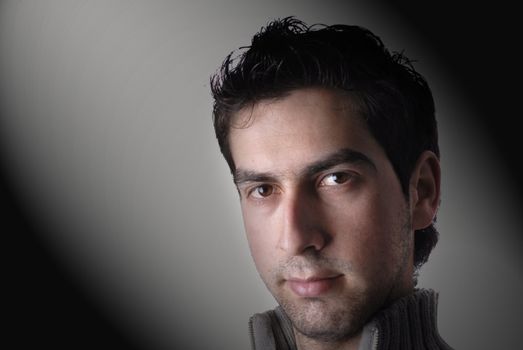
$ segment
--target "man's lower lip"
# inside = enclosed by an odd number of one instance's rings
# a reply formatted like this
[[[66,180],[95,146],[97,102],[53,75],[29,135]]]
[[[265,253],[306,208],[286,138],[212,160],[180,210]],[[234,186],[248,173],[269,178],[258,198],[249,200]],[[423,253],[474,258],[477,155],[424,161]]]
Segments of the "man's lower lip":
[[[336,277],[322,279],[312,280],[307,281],[299,280],[288,280],[289,286],[292,291],[297,295],[301,297],[316,297],[326,293],[333,288],[338,281],[340,276],[334,276]]]

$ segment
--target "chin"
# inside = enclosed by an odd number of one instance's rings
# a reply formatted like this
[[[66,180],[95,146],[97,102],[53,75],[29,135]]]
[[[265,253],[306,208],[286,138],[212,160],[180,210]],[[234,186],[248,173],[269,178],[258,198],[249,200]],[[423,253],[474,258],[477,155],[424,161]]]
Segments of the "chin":
[[[326,342],[337,342],[345,340],[352,337],[360,332],[363,327],[375,311],[376,304],[366,296],[360,295],[334,299],[313,298],[296,301],[284,300],[278,301],[291,321],[296,330],[308,338]]]

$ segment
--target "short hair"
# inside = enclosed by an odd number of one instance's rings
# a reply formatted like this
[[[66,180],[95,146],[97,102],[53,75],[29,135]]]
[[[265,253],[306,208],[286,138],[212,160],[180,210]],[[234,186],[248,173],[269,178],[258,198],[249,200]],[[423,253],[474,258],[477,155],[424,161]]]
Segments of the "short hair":
[[[240,48],[240,53],[232,52],[226,57],[218,72],[211,77],[211,90],[214,98],[213,113],[214,126],[220,149],[232,172],[236,169],[230,150],[228,136],[235,114],[245,107],[267,99],[282,97],[294,90],[302,88],[317,87],[349,92],[350,97],[360,108],[369,130],[384,150],[398,177],[404,194],[408,199],[410,176],[421,153],[426,150],[432,151],[439,159],[439,151],[434,102],[430,89],[425,79],[415,71],[411,61],[401,53],[388,51],[381,39],[366,28],[350,25],[328,25],[318,24],[310,26],[293,17],[285,17],[271,22],[254,35],[251,46]],[[433,222],[429,227],[415,232],[414,264],[417,269],[426,262],[438,239],[438,234]]]

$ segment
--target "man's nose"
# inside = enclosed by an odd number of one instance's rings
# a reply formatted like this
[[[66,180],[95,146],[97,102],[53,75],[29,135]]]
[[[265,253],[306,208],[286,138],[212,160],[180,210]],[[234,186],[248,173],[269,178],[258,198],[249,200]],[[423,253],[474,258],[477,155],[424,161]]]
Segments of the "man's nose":
[[[309,249],[313,249],[317,251],[321,251],[328,242],[328,233],[324,230],[324,226],[322,222],[320,204],[313,194],[301,192],[298,192],[287,195],[281,204],[282,226],[279,243],[280,248],[285,251],[290,255],[298,255]]]

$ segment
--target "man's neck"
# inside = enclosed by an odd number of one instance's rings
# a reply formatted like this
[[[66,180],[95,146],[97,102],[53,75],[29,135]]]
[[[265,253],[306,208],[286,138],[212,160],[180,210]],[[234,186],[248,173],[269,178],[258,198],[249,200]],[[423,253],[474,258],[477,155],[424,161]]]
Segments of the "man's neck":
[[[358,349],[361,337],[361,331],[357,334],[349,338],[342,341],[336,342],[329,342],[313,339],[301,334],[298,330],[294,329],[295,336],[297,348],[299,350],[356,350]]]

